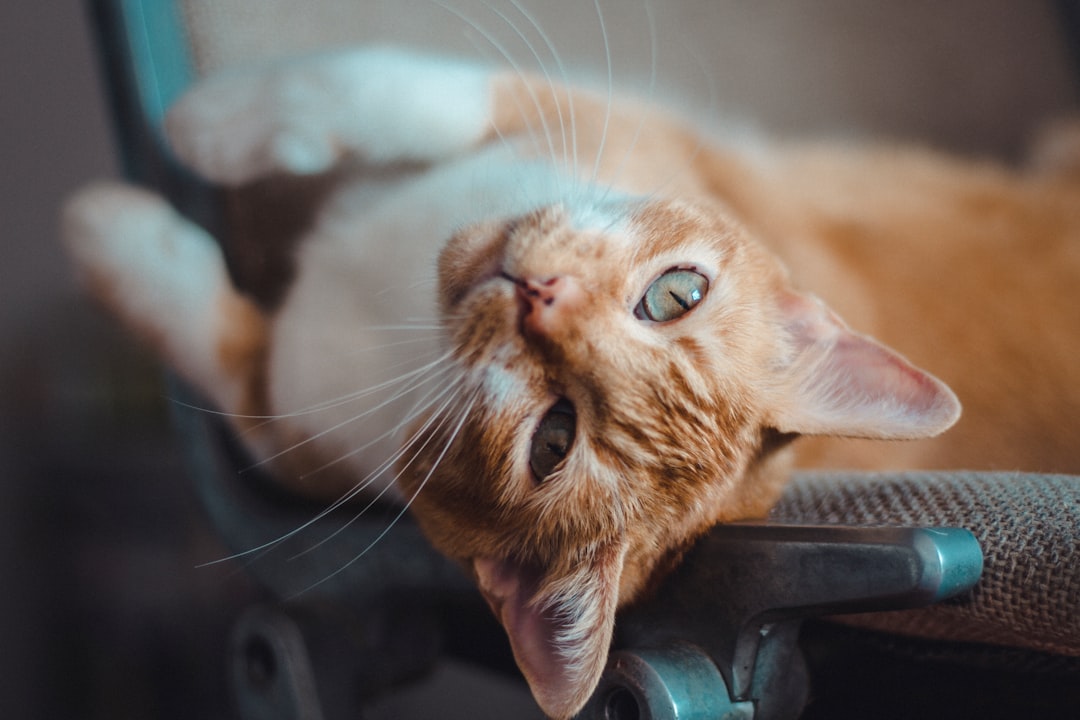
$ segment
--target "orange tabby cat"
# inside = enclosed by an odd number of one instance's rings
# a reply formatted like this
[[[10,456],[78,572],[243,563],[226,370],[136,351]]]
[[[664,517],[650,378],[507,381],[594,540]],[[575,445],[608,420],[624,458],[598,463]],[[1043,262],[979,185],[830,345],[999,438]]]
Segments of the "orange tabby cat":
[[[93,292],[228,414],[254,453],[274,465],[282,483],[309,495],[392,492],[409,505],[432,543],[470,570],[510,637],[515,656],[540,705],[551,717],[568,718],[587,700],[604,666],[616,609],[640,596],[674,564],[688,544],[716,522],[763,515],[777,498],[796,453],[804,464],[867,467],[954,467],[1080,471],[1074,427],[1080,419],[1080,175],[1062,167],[1017,172],[912,149],[769,144],[716,147],[658,111],[511,74],[388,50],[358,50],[223,75],[200,84],[171,111],[167,130],[178,155],[209,179],[235,185],[274,173],[312,174],[338,168],[342,179],[299,248],[295,280],[279,310],[267,313],[233,288],[214,241],[147,191],[113,184],[91,187],[68,205],[65,223],[70,247]],[[797,435],[912,440],[894,443],[814,439],[788,445]],[[875,336],[942,378],[947,386],[864,333]]]

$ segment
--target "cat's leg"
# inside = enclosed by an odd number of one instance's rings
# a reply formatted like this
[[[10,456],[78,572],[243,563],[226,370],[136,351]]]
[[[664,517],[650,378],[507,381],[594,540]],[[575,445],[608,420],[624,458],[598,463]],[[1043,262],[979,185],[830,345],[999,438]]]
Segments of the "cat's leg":
[[[374,164],[407,161],[430,162],[458,154],[480,142],[489,130],[490,72],[480,66],[386,49],[358,49],[229,72],[202,81],[170,110],[166,123],[167,136],[180,158],[211,180],[227,184],[239,184],[275,172],[306,174],[326,171],[348,154]]]
[[[200,174],[219,183],[236,185],[273,173],[313,174],[327,171],[348,155],[374,165],[402,162],[432,163],[461,155],[485,143],[504,142],[525,156],[546,156],[570,169],[592,172],[594,180],[628,162],[626,142],[637,136],[646,120],[655,137],[662,123],[674,132],[674,126],[645,109],[562,85],[551,79],[460,61],[383,48],[362,48],[222,73],[199,83],[167,113],[167,135],[178,156]],[[664,146],[652,156],[639,152],[647,165],[660,165],[659,174],[672,175],[667,165],[683,169],[687,150]]]
[[[259,380],[264,370],[267,338],[265,318],[253,303],[235,290],[227,274],[221,252],[211,236],[181,216],[161,198],[151,192],[116,183],[99,183],[85,188],[67,202],[62,217],[62,231],[78,273],[93,295],[172,365],[186,379],[207,395],[222,411],[232,414],[259,414]]]

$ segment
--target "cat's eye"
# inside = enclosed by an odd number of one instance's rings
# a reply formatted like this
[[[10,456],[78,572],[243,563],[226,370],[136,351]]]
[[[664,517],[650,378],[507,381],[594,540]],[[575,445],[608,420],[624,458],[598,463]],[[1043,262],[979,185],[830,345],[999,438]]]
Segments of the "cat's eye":
[[[541,419],[532,437],[529,462],[534,477],[539,481],[543,481],[552,474],[569,452],[574,442],[576,422],[576,416],[573,406],[563,398],[553,406]]]
[[[650,285],[634,311],[637,317],[657,322],[667,322],[678,318],[686,314],[702,301],[709,287],[708,278],[694,270],[674,268],[664,273]]]

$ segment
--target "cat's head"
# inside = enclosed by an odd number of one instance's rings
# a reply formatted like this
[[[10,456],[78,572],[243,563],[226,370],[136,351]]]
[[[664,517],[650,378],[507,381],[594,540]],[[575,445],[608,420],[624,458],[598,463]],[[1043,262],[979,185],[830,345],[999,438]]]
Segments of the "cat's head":
[[[852,332],[821,303],[790,288],[780,263],[719,211],[707,205],[651,201],[619,201],[580,210],[555,205],[512,220],[470,227],[454,236],[439,259],[440,296],[446,333],[460,371],[454,406],[420,425],[400,474],[415,515],[436,547],[472,570],[483,593],[509,634],[516,659],[542,707],[553,717],[568,717],[587,700],[604,666],[617,608],[642,595],[701,533],[718,521],[763,515],[778,495],[783,473],[771,468],[777,439],[805,433],[897,438],[934,435],[955,422],[960,407],[948,388],[873,341]]]

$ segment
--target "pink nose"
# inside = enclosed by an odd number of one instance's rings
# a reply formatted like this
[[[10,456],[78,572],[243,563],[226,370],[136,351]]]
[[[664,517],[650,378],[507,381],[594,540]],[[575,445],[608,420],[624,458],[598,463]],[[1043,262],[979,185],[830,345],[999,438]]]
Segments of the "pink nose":
[[[568,321],[569,316],[584,303],[585,294],[577,280],[571,276],[554,276],[541,279],[525,278],[516,280],[517,290],[521,312],[522,331],[527,335],[536,335],[548,337],[557,333]]]

